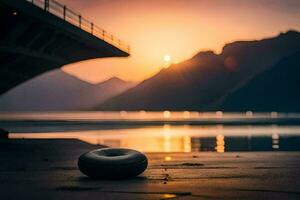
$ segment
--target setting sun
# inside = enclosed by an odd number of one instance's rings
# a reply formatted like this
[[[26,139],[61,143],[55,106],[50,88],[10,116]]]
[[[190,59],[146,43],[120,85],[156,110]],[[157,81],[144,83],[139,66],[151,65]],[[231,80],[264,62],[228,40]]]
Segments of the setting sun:
[[[170,62],[171,60],[171,56],[169,55],[165,55],[163,58],[164,61],[166,62]]]

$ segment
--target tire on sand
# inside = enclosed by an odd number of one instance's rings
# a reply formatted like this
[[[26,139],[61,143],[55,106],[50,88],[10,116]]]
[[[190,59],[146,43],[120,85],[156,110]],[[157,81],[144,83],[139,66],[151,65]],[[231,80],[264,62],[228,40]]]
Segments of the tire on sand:
[[[78,162],[78,166],[80,171],[91,178],[98,179],[121,179],[132,178],[140,174],[147,168],[148,162],[147,157],[143,154],[135,150],[120,148],[104,148],[90,151],[80,156]]]

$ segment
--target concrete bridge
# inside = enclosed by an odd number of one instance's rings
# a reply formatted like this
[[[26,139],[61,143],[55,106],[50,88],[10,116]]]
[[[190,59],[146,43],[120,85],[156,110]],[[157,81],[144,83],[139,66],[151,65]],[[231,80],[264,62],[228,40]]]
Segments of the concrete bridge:
[[[0,18],[1,22],[0,37],[0,94],[31,78],[49,70],[61,67],[63,65],[89,59],[107,57],[125,57],[129,56],[129,46],[123,42],[87,20],[78,13],[71,10],[67,7],[53,0],[0,0]]]

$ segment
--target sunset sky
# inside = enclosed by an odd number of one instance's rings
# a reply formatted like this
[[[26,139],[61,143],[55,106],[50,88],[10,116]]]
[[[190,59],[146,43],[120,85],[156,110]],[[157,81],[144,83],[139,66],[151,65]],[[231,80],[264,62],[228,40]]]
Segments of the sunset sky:
[[[98,83],[113,76],[117,76],[125,80],[136,81],[142,80],[158,72],[161,68],[166,67],[171,63],[179,62],[189,58],[201,50],[206,50],[211,49],[218,53],[220,52],[224,44],[237,40],[245,40],[260,39],[264,37],[274,36],[289,29],[293,29],[300,30],[300,1],[293,0],[184,0],[61,0],[59,1],[78,11],[86,18],[92,21],[96,24],[129,44],[132,50],[130,58],[111,58],[90,60],[66,66],[62,69],[82,79],[92,83]]]

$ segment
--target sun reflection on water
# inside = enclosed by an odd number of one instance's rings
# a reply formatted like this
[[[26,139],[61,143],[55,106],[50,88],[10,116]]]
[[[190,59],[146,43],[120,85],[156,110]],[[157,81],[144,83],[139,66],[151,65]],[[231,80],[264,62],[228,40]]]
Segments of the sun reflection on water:
[[[170,118],[171,116],[171,112],[169,111],[164,111],[163,114],[164,118]]]
[[[170,156],[165,156],[164,159],[166,161],[171,161],[172,159],[172,157]]]
[[[290,127],[284,127],[272,125],[270,126],[226,126],[220,125],[208,126],[174,125],[166,124],[163,126],[157,126],[137,128],[128,128],[103,130],[59,132],[21,133],[13,133],[9,134],[9,138],[14,139],[18,139],[22,138],[29,139],[77,139],[91,144],[115,147],[131,148],[146,152],[181,152],[204,151],[215,151],[221,153],[228,151],[253,151],[262,149],[271,151],[274,150],[278,151],[282,149],[287,150],[291,148],[300,150],[300,127],[296,126]]]
[[[216,138],[216,150],[218,153],[222,153],[225,152],[225,145],[224,136],[222,135],[217,135]]]
[[[161,199],[172,199],[177,197],[177,195],[173,194],[163,194],[163,198]]]

